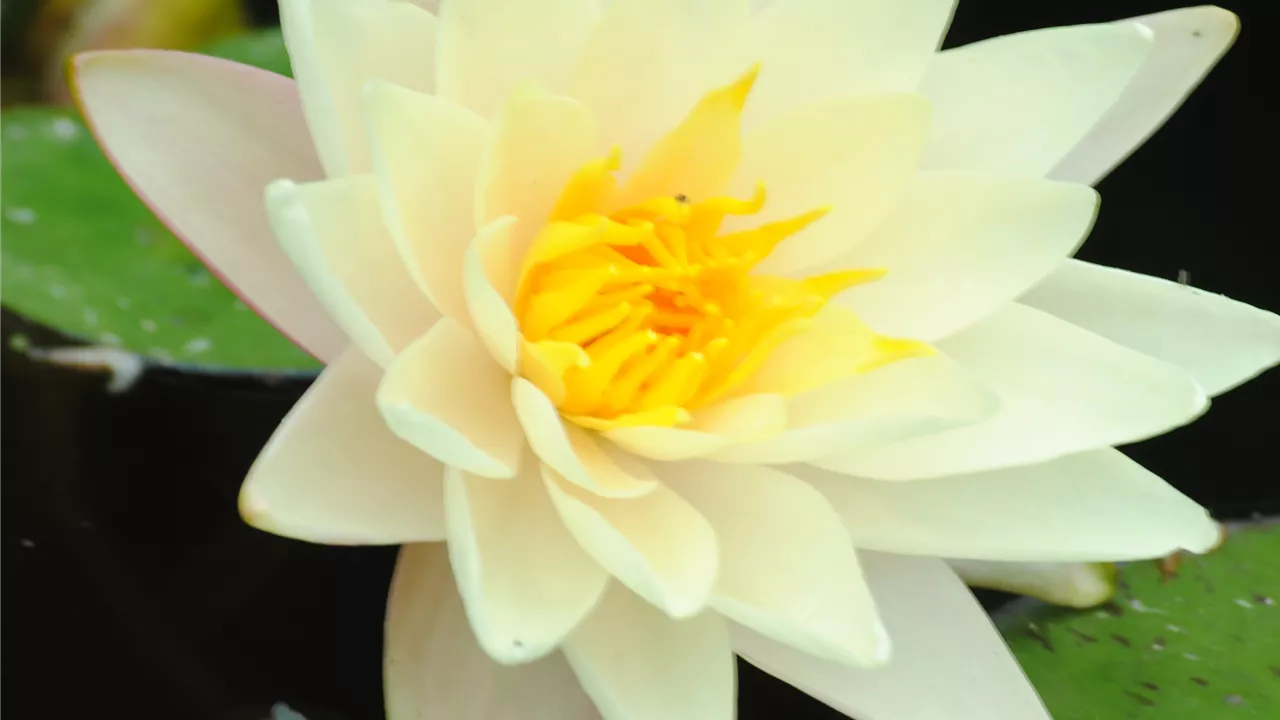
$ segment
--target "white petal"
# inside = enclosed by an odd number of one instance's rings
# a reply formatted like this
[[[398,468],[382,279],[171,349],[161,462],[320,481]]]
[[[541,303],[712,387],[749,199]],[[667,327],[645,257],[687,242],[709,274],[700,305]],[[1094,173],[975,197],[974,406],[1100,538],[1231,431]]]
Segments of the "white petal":
[[[483,649],[501,664],[527,663],[551,653],[596,604],[609,579],[605,570],[585,553],[564,526],[546,493],[536,458],[525,457],[519,474],[510,482],[497,482],[450,467],[445,474],[445,503],[450,557],[469,619]]]
[[[982,422],[872,448],[846,451],[812,463],[829,470],[883,480],[903,480],[954,475],[1042,462],[1077,452],[1134,442],[1157,435],[1195,419],[1208,407],[1207,397],[1192,377],[1179,368],[1125,348],[1043,312],[1012,303],[987,318],[939,343],[939,348],[968,369],[1001,397],[1000,410]]]
[[[964,169],[1042,178],[1061,161],[1118,99],[1148,55],[1153,44],[1153,33],[1137,22],[1049,28],[1000,37],[937,53],[919,88],[932,102],[935,110],[934,132],[924,159],[925,168]]]
[[[463,258],[476,230],[474,219],[475,189],[483,150],[489,138],[488,124],[476,114],[438,98],[385,83],[374,83],[365,90],[365,110],[370,134],[372,158],[383,199],[386,223],[411,274],[442,313],[464,323],[469,321],[462,289]]]
[[[406,545],[400,554],[390,592],[385,629],[384,676],[387,720],[597,720],[599,716],[560,653],[520,667],[502,667],[486,655],[472,635],[451,576],[445,543]]]
[[[958,331],[1010,301],[1049,274],[1079,246],[1090,230],[1098,209],[1098,194],[1085,186],[1039,180],[949,172],[932,172],[919,175],[899,210],[865,242],[832,267],[885,267],[889,272],[883,279],[851,288],[836,299],[878,331],[893,336],[932,341]]]
[[[598,19],[600,10],[598,0],[540,0],[536,3],[505,0],[468,0],[464,2],[448,2],[441,7],[438,87],[441,97],[467,107],[485,117],[491,117],[520,81],[529,79],[554,89],[562,88]]]
[[[330,178],[372,170],[361,110],[361,91],[369,81],[382,80],[426,93],[433,90],[437,21],[432,14],[405,2],[330,0],[280,0],[281,25],[311,132],[321,159]]]
[[[1280,316],[1219,295],[1161,279],[1073,260],[1064,265],[1021,298],[1022,302],[1055,315],[1123,345],[1178,366],[1190,372],[1211,396],[1226,392],[1280,362]]]
[[[240,492],[240,512],[250,525],[280,535],[327,544],[350,545],[391,544],[437,540],[445,537],[441,464],[393,435],[376,410],[374,396],[381,370],[354,347],[330,363],[286,417],[255,461]]]
[[[668,461],[705,457],[742,442],[750,442],[774,436],[786,428],[786,400],[778,395],[757,394],[733,398],[694,412],[690,423],[679,427],[636,426],[611,429],[601,434],[625,450],[645,458]]]
[[[517,240],[521,224],[512,216],[504,216],[480,229],[465,254],[462,272],[463,291],[470,322],[496,362],[510,373],[517,371],[521,338],[518,322],[511,308],[511,298],[514,294],[516,269],[520,259],[514,255],[513,245]]]
[[[967,559],[1058,561],[1108,561],[1163,557],[1181,549],[1202,553],[1218,543],[1218,526],[1200,506],[1115,449],[1089,451],[1033,466],[904,483],[879,481],[832,474],[812,468],[792,468],[793,473],[818,487],[843,517],[857,547],[876,550]]]
[[[1219,7],[1204,6],[1167,11],[1133,19],[1156,33],[1153,49],[1120,98],[1049,174],[1049,178],[1092,184],[1100,180],[1159,129],[1203,79],[1233,43],[1239,31],[1239,19],[1232,13]]]
[[[524,444],[523,435],[507,392],[509,377],[504,369],[494,363],[479,340],[451,318],[445,318],[398,356],[390,367],[377,392],[377,404],[391,430],[410,443],[444,463],[488,478],[510,478],[517,473]]]
[[[763,73],[751,99],[749,114],[755,118],[766,118],[794,107],[838,95],[914,90],[939,46],[952,15],[956,0],[787,0],[772,3],[754,19],[744,65],[760,61]]]
[[[763,210],[754,216],[726,219],[726,231],[789,218],[826,206],[833,208],[826,216],[781,244],[757,266],[761,273],[784,274],[819,266],[845,253],[866,237],[894,208],[916,171],[929,127],[930,110],[927,102],[919,95],[897,94],[889,95],[844,95],[803,106],[772,119],[743,137],[743,155],[731,194],[748,198],[757,183],[764,182],[769,194]]]
[[[787,402],[788,428],[781,433],[757,442],[734,445],[712,455],[711,459],[729,463],[776,464],[813,461],[847,448],[870,447],[980,421],[992,415],[998,407],[998,397],[955,363],[942,355],[902,360],[789,398]]]
[[[600,497],[581,490],[560,478],[553,470],[544,465],[543,476],[550,495],[566,526],[587,552],[625,586],[672,617],[680,618],[694,616],[706,606],[717,572],[717,541],[712,527],[692,506],[665,486],[659,485],[644,497],[617,499]]]
[[[844,524],[822,495],[811,486],[778,470],[756,466],[741,467],[704,462],[663,465],[660,469],[663,480],[709,520],[720,545],[720,570],[710,605],[721,614],[768,637],[811,654],[845,664],[874,665],[888,661],[889,644]]]
[[[297,269],[335,319],[361,349],[382,366],[389,365],[394,355],[430,328],[440,315],[410,278],[385,227],[378,199],[376,181],[368,174],[299,185],[283,179],[268,186],[266,201],[275,234]]]
[[[610,0],[594,30],[573,73],[568,94],[586,103],[599,119],[601,150],[616,144],[622,149],[624,166],[635,164],[656,140],[677,124],[703,94],[747,70],[750,64],[730,65],[729,49],[746,33],[749,10],[747,0]]]
[[[628,592],[614,585],[594,614],[572,635],[564,647],[564,653],[583,686],[607,720],[732,720],[736,714],[736,665],[723,619],[710,612],[687,620],[671,620]]]
[[[592,159],[597,146],[597,135],[594,118],[586,106],[570,98],[549,93],[533,85],[522,85],[513,92],[495,119],[492,135],[484,157],[477,191],[476,224],[479,228],[507,215],[520,219],[524,237],[514,243],[513,258],[522,259],[533,235],[540,230],[571,176]],[[513,293],[515,288],[499,288],[500,292]]]
[[[585,430],[564,421],[548,397],[532,383],[522,378],[517,378],[511,383],[512,403],[531,447],[541,460],[570,482],[602,497],[636,497],[652,491],[657,485],[657,480],[645,465],[609,447],[607,442],[598,440]]]
[[[740,628],[733,628],[733,648],[753,664],[848,715],[864,720],[1049,720],[1049,716],[982,608],[941,560],[860,552],[867,578],[882,607],[882,614],[893,642],[893,660],[885,666],[871,670],[849,668],[803,654]]]
[[[309,138],[294,85],[286,77],[206,56],[162,51],[135,50],[87,53],[75,57],[73,80],[80,108],[111,162],[150,209],[230,287],[277,328],[322,361],[334,359],[350,344],[346,335],[329,316],[274,239],[262,201],[262,191],[270,181],[283,177],[304,181],[324,177]]]

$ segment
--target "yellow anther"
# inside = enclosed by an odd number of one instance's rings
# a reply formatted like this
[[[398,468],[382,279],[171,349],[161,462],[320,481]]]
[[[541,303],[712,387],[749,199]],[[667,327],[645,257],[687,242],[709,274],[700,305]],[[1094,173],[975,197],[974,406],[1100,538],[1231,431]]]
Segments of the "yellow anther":
[[[627,319],[634,307],[628,303],[622,303],[611,308],[606,308],[587,315],[577,320],[554,329],[549,334],[550,339],[563,342],[568,342],[585,345],[604,335]]]

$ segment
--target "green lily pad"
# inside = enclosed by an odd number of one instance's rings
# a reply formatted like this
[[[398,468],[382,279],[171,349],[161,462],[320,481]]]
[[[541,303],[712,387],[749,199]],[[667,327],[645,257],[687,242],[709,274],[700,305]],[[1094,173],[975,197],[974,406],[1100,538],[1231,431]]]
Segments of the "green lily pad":
[[[222,58],[277,73],[292,78],[291,66],[280,29],[276,27],[257,30],[225,38],[210,44],[200,50],[201,54]]]
[[[1205,556],[1185,556],[1169,578],[1155,562],[1122,565],[1118,577],[1119,590],[1113,602],[1097,610],[1071,611],[1022,600],[996,618],[1008,642],[1056,720],[1214,720],[1280,718],[1280,522],[1236,528],[1221,548]]]
[[[0,185],[4,186],[0,210],[0,286],[6,307],[65,334],[93,343],[121,347],[157,361],[217,370],[262,370],[275,372],[314,369],[317,363],[243,304],[151,214],[110,165],[74,110],[51,108],[20,108],[0,114]]]

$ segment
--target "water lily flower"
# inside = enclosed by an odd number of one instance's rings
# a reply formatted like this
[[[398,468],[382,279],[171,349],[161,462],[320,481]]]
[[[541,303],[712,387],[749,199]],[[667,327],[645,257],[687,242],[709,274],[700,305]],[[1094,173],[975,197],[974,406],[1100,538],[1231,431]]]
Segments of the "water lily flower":
[[[80,103],[105,149],[140,194],[249,303],[328,366],[270,439],[242,489],[241,512],[253,526],[322,544],[404,544],[388,605],[385,671],[389,718],[731,719],[737,655],[849,715],[872,720],[1046,717],[1041,704],[971,595],[942,558],[1030,562],[1103,562],[1210,549],[1219,533],[1206,511],[1112,448],[1191,422],[1213,397],[1280,360],[1280,317],[1165,280],[1070,260],[1096,217],[1095,182],[1162,123],[1233,40],[1235,16],[1202,7],[1128,21],[1027,32],[938,52],[953,0],[446,0],[435,14],[426,3],[389,0],[281,0],[283,27],[297,81],[190,54],[133,51],[82,55],[74,68]]]

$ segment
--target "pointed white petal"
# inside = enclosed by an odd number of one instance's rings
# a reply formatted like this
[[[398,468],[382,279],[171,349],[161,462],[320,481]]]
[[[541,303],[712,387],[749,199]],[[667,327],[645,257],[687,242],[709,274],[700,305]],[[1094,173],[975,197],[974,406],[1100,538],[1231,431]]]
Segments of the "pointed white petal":
[[[966,559],[1057,561],[1109,561],[1163,557],[1181,549],[1203,553],[1218,543],[1218,526],[1199,505],[1115,449],[1104,449],[1077,454],[1038,465],[912,482],[888,482],[838,475],[806,466],[789,470],[817,487],[843,517],[856,546],[875,550]]]
[[[602,151],[615,144],[622,149],[624,168],[634,165],[656,140],[677,124],[704,93],[747,70],[750,64],[726,64],[729,49],[746,31],[749,12],[747,0],[611,0],[606,6],[572,74],[568,94],[586,103],[598,118]]]
[[[860,552],[867,578],[879,602],[893,645],[893,658],[887,665],[871,670],[849,668],[803,654],[739,627],[733,628],[734,649],[753,664],[848,715],[865,720],[1050,720],[1046,711],[984,611],[943,561],[933,558],[897,556],[871,552]]]
[[[1203,79],[1234,42],[1239,30],[1239,20],[1233,13],[1218,7],[1203,6],[1174,10],[1133,18],[1155,33],[1154,48],[1118,100],[1049,174],[1050,178],[1095,185],[1159,129]]]
[[[1048,312],[1123,345],[1178,366],[1190,372],[1211,397],[1230,390],[1280,362],[1280,316],[1219,295],[1162,279],[1072,260],[1064,265],[1022,297],[1021,302]]]
[[[477,229],[474,223],[475,190],[482,154],[489,137],[489,126],[480,116],[442,99],[379,81],[366,87],[364,108],[369,130],[373,166],[378,179],[388,228],[412,276],[442,313],[464,323],[469,322],[463,292],[463,258]]]
[[[401,550],[390,592],[385,629],[384,676],[387,720],[598,720],[599,716],[560,653],[519,667],[503,667],[487,656],[477,643],[469,627],[451,575],[445,543],[407,545]]]
[[[521,237],[513,241],[512,256],[518,266],[535,234],[541,229],[571,176],[594,157],[598,143],[594,117],[586,106],[572,98],[552,94],[531,83],[519,86],[506,101],[495,119],[491,137],[483,158],[477,187],[476,226],[482,227],[505,216],[519,218]],[[515,287],[498,287],[499,292],[510,299]]]
[[[1047,276],[1078,248],[1091,229],[1098,207],[1098,194],[1084,186],[1040,180],[956,172],[920,173],[898,210],[864,242],[830,268],[885,268],[888,274],[881,280],[853,287],[836,298],[877,331],[892,336],[932,341],[956,332],[1006,304]]]
[[[518,475],[509,482],[497,482],[451,467],[445,471],[445,502],[450,558],[471,625],[485,651],[500,664],[528,663],[551,653],[595,606],[605,588],[609,574],[583,551],[560,519],[546,492],[535,457],[525,456]]]
[[[285,334],[324,362],[335,358],[350,344],[346,335],[330,317],[274,239],[262,201],[263,187],[282,176],[303,182],[324,177],[304,122],[295,86],[288,79],[243,65],[200,55],[164,51],[132,50],[85,53],[75,57],[72,81],[81,110],[110,161],[152,211],[241,298]]]
[[[801,105],[835,96],[893,91],[912,92],[921,80],[951,20],[955,0],[786,0],[772,3],[753,19],[752,33],[744,55],[744,67],[751,62],[760,62],[763,72],[750,102],[749,117],[763,119]]]
[[[489,478],[510,478],[516,474],[524,444],[523,435],[507,392],[509,377],[505,370],[496,364],[476,337],[451,318],[445,318],[397,357],[378,388],[377,405],[391,430],[408,442],[446,464]]]
[[[399,351],[428,330],[441,317],[407,273],[384,224],[375,179],[370,175],[359,175],[301,185],[280,179],[267,188],[266,201],[275,234],[297,269],[347,334],[368,356],[385,367]]]
[[[536,2],[512,2],[508,0],[468,0],[444,3],[440,15],[439,42],[438,93],[445,99],[467,107],[484,117],[491,117],[521,80],[530,80],[554,89],[562,89],[599,17],[600,7],[598,0],[540,0]]]
[[[328,544],[352,545],[392,544],[442,539],[445,533],[442,488],[443,465],[396,437],[386,426],[374,405],[374,396],[382,370],[353,347],[330,364],[280,425],[257,459],[241,489],[240,510],[247,523],[275,534]]]
[[[625,586],[672,617],[683,618],[697,614],[706,606],[717,572],[717,541],[712,527],[688,502],[662,484],[643,497],[621,499],[605,498],[585,492],[560,478],[553,470],[544,466],[543,476],[550,495],[566,526],[586,551]]]
[[[1153,32],[1137,22],[1048,28],[999,37],[937,53],[919,88],[935,107],[934,131],[923,161],[926,168],[963,169],[1041,178],[1058,164],[1114,104],[1147,58],[1153,44]]]
[[[437,20],[432,14],[408,3],[379,0],[280,0],[281,26],[313,139],[329,177],[368,172],[372,169],[361,110],[361,92],[368,82],[382,80],[425,93],[433,90]]]
[[[598,440],[590,433],[564,420],[546,395],[528,380],[517,378],[511,383],[512,401],[518,418],[533,450],[541,460],[570,482],[592,493],[605,497],[636,497],[652,491],[657,485],[657,480],[644,464],[611,447],[607,441]]]
[[[774,436],[733,445],[711,455],[710,459],[728,463],[777,464],[813,461],[847,448],[871,447],[981,421],[991,416],[999,406],[998,397],[957,363],[942,355],[902,360],[787,398],[787,428]]]
[[[726,220],[725,230],[741,229],[798,216],[828,206],[830,213],[783,242],[756,267],[763,274],[787,274],[821,267],[855,247],[891,213],[916,173],[929,128],[931,110],[923,97],[909,94],[882,94],[874,95],[841,95],[789,110],[747,133],[743,139],[743,155],[730,194],[747,198],[762,181],[769,195],[760,214]]]
[[[1014,303],[939,343],[939,348],[970,371],[1000,396],[1001,406],[993,416],[981,422],[876,447],[846,451],[812,462],[817,466],[847,474],[885,480],[906,480],[954,475],[1042,462],[1077,452],[1129,443],[1155,436],[1197,418],[1208,406],[1207,397],[1193,378],[1180,368],[1128,349],[1043,312]]]
[[[574,633],[564,646],[564,653],[583,686],[607,720],[732,720],[736,713],[736,666],[724,620],[710,612],[685,620],[672,620],[624,589],[613,586],[595,612]]]
[[[723,615],[777,641],[838,663],[868,666],[888,661],[889,644],[843,522],[819,492],[809,485],[774,468],[730,466],[706,462],[661,465],[662,479],[710,521],[720,547],[720,570],[710,605]]]

